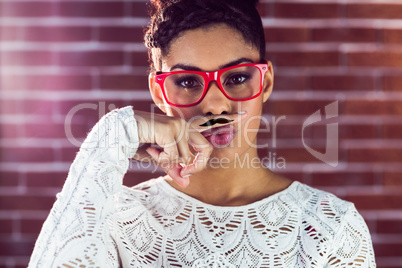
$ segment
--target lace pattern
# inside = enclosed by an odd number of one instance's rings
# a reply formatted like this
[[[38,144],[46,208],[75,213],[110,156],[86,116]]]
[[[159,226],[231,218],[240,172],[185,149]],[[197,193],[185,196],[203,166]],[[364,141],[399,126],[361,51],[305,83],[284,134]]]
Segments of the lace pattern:
[[[95,126],[84,143],[70,169],[69,176],[42,229],[28,267],[272,267],[375,267],[374,255],[367,225],[351,203],[341,200],[330,194],[296,182],[281,192],[249,205],[237,207],[222,207],[205,204],[174,189],[161,177],[130,188],[122,186],[122,179],[128,168],[129,161],[138,146],[137,130],[131,106],[109,113]]]

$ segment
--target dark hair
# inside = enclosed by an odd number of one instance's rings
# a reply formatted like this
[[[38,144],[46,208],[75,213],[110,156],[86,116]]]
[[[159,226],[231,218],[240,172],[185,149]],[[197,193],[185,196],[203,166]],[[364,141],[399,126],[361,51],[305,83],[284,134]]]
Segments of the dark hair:
[[[264,31],[261,19],[256,7],[258,0],[151,0],[151,22],[145,34],[145,44],[149,49],[149,56],[152,70],[160,71],[161,65],[161,57],[167,55],[171,41],[178,37],[183,31],[214,25],[212,24],[224,23],[240,32],[245,40],[249,42],[259,50],[260,54],[261,60],[265,58],[265,40]]]

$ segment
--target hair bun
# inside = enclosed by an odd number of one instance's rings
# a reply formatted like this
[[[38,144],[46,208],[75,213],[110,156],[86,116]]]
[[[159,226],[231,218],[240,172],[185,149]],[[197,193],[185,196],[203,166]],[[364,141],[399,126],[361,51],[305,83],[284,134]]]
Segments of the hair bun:
[[[171,0],[150,0],[150,13],[151,17],[154,13],[155,14],[164,9],[171,4],[175,2],[179,2],[176,0],[177,1]]]
[[[259,0],[227,0],[227,1],[232,3],[234,2],[241,5],[252,5],[252,6],[256,7],[259,2]]]
[[[154,11],[152,12],[157,12],[161,10],[174,3],[182,1],[183,0],[150,0],[152,10]],[[259,0],[225,0],[228,1],[230,3],[235,3],[241,5],[253,5],[255,8],[259,2]]]

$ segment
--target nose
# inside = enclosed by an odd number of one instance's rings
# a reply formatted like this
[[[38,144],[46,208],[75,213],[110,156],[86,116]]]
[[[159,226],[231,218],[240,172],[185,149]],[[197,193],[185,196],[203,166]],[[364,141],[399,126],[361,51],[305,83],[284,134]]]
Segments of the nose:
[[[226,97],[223,93],[219,88],[217,83],[215,82],[211,82],[204,98],[201,102],[202,110],[203,114],[210,115],[214,114],[214,115],[231,113],[230,112],[231,108],[231,101],[228,99]]]

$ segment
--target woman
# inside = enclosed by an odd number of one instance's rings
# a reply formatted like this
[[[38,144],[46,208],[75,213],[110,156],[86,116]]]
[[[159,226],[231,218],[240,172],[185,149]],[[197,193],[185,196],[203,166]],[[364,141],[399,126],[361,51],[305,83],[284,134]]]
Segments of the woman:
[[[262,23],[254,4],[249,1],[215,0],[154,1],[155,11],[145,39],[152,61],[149,83],[153,100],[166,115],[153,115],[128,107],[113,111],[100,120],[84,142],[71,168],[66,183],[41,231],[29,267],[306,267],[376,267],[369,233],[364,221],[352,204],[341,200],[330,194],[280,176],[270,171],[258,160],[255,131],[259,126],[262,107],[271,94],[273,86],[273,64],[264,60],[265,44]],[[153,162],[165,171],[167,175],[130,188],[122,187],[122,179],[128,168],[130,158]]]

